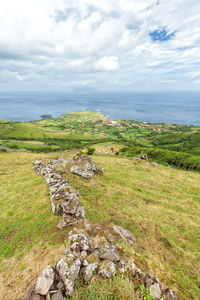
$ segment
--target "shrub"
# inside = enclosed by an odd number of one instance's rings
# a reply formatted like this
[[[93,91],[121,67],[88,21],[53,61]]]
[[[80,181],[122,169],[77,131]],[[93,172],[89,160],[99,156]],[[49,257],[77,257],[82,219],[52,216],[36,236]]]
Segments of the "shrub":
[[[93,155],[95,151],[95,148],[88,148],[86,154],[89,155]]]

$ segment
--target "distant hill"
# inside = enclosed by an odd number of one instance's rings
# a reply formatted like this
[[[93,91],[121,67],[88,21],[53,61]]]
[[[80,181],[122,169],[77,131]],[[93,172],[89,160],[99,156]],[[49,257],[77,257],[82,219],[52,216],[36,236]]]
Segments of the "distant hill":
[[[139,122],[131,120],[112,120],[108,119],[102,114],[91,111],[85,111],[81,112],[72,112],[67,114],[63,114],[59,117],[55,118],[46,118],[38,121],[22,122],[0,121],[0,146],[16,150],[25,149],[34,152],[51,152],[62,151],[70,149],[80,149],[106,142],[114,142],[120,144],[121,148],[116,154],[127,156],[136,156],[143,151],[147,154],[150,160],[154,160],[160,163],[167,164],[191,170],[200,170],[200,127],[183,125],[159,123]]]

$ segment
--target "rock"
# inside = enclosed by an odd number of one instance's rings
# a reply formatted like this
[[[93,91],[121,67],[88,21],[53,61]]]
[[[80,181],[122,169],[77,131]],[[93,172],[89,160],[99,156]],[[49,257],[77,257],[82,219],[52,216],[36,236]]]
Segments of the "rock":
[[[93,241],[93,244],[95,249],[100,248],[108,243],[108,241],[105,236],[101,236],[99,233],[101,230],[101,228],[99,227],[97,227],[95,228],[98,233],[96,236],[95,237]]]
[[[64,194],[60,192],[56,192],[51,198],[52,208],[53,213],[57,215],[61,215],[62,216],[63,214],[68,215],[68,214],[73,215],[77,217],[83,218],[85,217],[85,213],[83,208],[80,206],[80,202],[75,192],[72,192]]]
[[[81,251],[81,257],[83,260],[86,259],[87,255],[87,252],[85,251]]]
[[[94,176],[94,172],[86,169],[80,166],[75,165],[71,167],[70,171],[75,174],[87,179],[89,179],[93,177]]]
[[[148,158],[146,154],[141,154],[137,157],[142,160],[148,161]]]
[[[86,231],[90,233],[92,232],[92,227],[91,223],[87,220],[85,218],[84,222],[84,226]]]
[[[65,299],[61,291],[57,291],[59,292],[55,293],[51,296],[51,300],[64,300]]]
[[[75,256],[71,254],[68,254],[68,255],[62,258],[56,265],[56,270],[58,273],[64,284],[65,291],[66,295],[71,297],[74,291],[74,286],[77,278],[78,278],[80,270],[81,265],[81,261],[79,258],[75,259]]]
[[[121,262],[117,264],[117,271],[124,277],[131,279],[136,275],[136,271],[137,271],[135,264],[133,262],[129,262],[119,261]]]
[[[154,162],[152,162],[151,165],[155,167],[159,166],[158,165],[158,163]]]
[[[103,174],[103,171],[96,166],[94,162],[92,157],[88,155],[84,154],[78,154],[74,156],[69,160],[70,165],[71,164],[72,164],[71,171],[73,173],[87,179],[91,178],[95,175],[93,174]]]
[[[103,261],[101,265],[99,270],[99,274],[104,278],[107,278],[108,279],[112,277],[116,274],[116,266],[112,261],[108,261],[106,260],[104,261]]]
[[[162,290],[161,284],[158,282],[157,282],[153,284],[152,285],[151,284],[149,288],[150,290],[150,295],[152,296],[152,300],[159,300],[161,298]]]
[[[107,245],[103,245],[99,250],[98,248],[99,258],[103,260],[108,260],[116,263],[120,261],[120,259],[117,252],[116,246],[112,244],[105,244]]]
[[[0,145],[0,149],[4,151],[5,152],[10,152],[14,151],[14,150],[7,147],[1,146]]]
[[[120,235],[123,240],[127,241],[128,240],[132,245],[135,241],[136,243],[136,237],[132,232],[121,227],[116,225],[115,226],[114,224],[113,229],[116,233]]]
[[[70,215],[64,215],[60,220],[57,226],[57,228],[61,230],[66,228],[67,227],[73,226],[77,224],[78,222],[78,220],[72,216]]]
[[[33,162],[36,173],[43,176],[49,188],[51,196],[52,213],[62,216],[57,227],[62,230],[68,226],[73,226],[77,224],[78,228],[73,228],[68,235],[68,246],[65,250],[64,257],[59,260],[55,266],[55,270],[49,266],[44,269],[41,276],[37,279],[36,286],[33,286],[21,300],[44,300],[50,299],[51,294],[51,300],[63,300],[65,295],[71,297],[74,291],[74,286],[79,275],[83,276],[84,282],[88,283],[92,278],[94,274],[98,269],[98,274],[104,278],[112,278],[116,273],[121,276],[129,279],[136,287],[140,284],[144,284],[149,290],[153,300],[159,300],[163,294],[165,300],[178,300],[178,298],[172,290],[168,289],[163,293],[163,289],[158,279],[152,278],[149,274],[145,275],[137,268],[133,262],[125,261],[121,261],[114,243],[115,237],[103,228],[97,226],[93,229],[91,225],[85,218],[85,213],[78,198],[78,193],[72,190],[67,180],[63,178],[58,171],[60,167],[64,173],[66,161],[63,159],[48,160],[46,165],[41,161],[37,161]],[[86,178],[91,178],[95,174],[101,171],[95,164],[91,156],[85,155],[76,155],[68,162],[72,164],[71,169],[75,173]],[[113,229],[122,239],[133,244],[136,240],[135,235],[130,231],[114,224]],[[141,154],[137,160],[141,163],[140,159],[147,160],[147,154]],[[95,234],[92,239],[92,245],[91,245],[87,232]]]
[[[166,289],[164,293],[164,299],[167,300],[179,300],[179,299],[175,292],[170,289]]]
[[[146,287],[150,287],[152,285],[156,282],[154,278],[152,278],[148,273],[145,277],[145,281],[144,279],[145,285]]]
[[[98,269],[98,263],[96,262],[94,262],[89,264],[84,268],[83,275],[84,281],[88,283],[91,279],[94,274]]]
[[[52,267],[48,266],[42,271],[42,275],[38,277],[35,288],[35,293],[42,295],[46,295],[48,292],[50,288],[54,281],[54,271]]]
[[[88,255],[91,251],[91,247],[90,242],[86,235],[84,234],[80,231],[79,233],[71,233],[70,231],[69,235],[69,239],[68,246],[70,250],[70,251],[76,255],[81,253],[81,251],[85,251]]]
[[[80,218],[85,219],[85,212],[83,207],[79,205],[77,209],[75,214],[76,218]]]
[[[64,286],[63,282],[61,281],[60,280],[57,284],[57,287],[59,290],[63,288]]]

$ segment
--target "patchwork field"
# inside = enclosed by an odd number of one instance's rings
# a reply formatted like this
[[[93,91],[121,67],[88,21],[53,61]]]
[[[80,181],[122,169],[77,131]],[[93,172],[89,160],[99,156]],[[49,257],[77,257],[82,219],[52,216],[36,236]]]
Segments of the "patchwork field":
[[[138,122],[131,120],[109,120],[103,115],[96,112],[88,111],[64,114],[59,117],[28,122],[22,122],[0,121],[0,152],[25,150],[40,153],[56,152],[74,149],[81,149],[108,142],[116,143],[121,146],[114,154],[125,156],[136,156],[144,151],[150,159],[166,165],[170,164],[177,167],[191,170],[200,171],[200,127],[194,126],[160,123],[156,124],[147,122]]]

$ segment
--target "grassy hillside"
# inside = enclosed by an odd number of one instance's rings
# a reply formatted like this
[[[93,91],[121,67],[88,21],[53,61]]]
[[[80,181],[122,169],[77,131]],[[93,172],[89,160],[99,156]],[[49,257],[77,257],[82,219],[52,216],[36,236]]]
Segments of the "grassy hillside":
[[[81,203],[85,208],[87,218],[92,222],[99,223],[109,228],[114,224],[120,225],[132,231],[137,237],[137,243],[130,247],[119,239],[118,246],[124,257],[135,260],[137,266],[159,278],[164,285],[172,288],[177,291],[181,299],[199,299],[199,275],[198,260],[200,225],[199,217],[200,201],[199,173],[181,170],[161,165],[154,167],[147,162],[131,160],[131,158],[115,156],[114,152],[119,151],[120,145],[108,144],[101,144],[97,149],[94,159],[98,165],[104,169],[104,175],[95,177],[88,181],[71,174],[66,175],[72,187],[79,191]],[[0,193],[0,216],[1,220],[0,237],[0,256],[1,260],[0,279],[0,298],[10,300],[21,294],[33,283],[45,265],[55,263],[62,255],[64,247],[63,242],[68,230],[61,235],[56,229],[58,219],[51,211],[48,190],[42,178],[35,174],[31,163],[33,160],[52,157],[70,157],[73,153],[47,153],[12,152],[8,153],[0,153],[0,174],[1,178]],[[113,281],[94,281],[85,289],[78,285],[73,299],[123,299],[135,299],[134,292],[129,282],[117,278]],[[105,155],[108,151],[110,155]]]
[[[121,148],[120,155],[130,156],[134,156],[144,151],[148,154],[150,159],[165,164],[170,164],[182,168],[200,171],[200,127],[162,123],[156,124],[145,122],[139,122],[128,120],[121,120],[115,121],[106,119],[104,115],[94,112],[87,111],[81,112],[65,114],[57,118],[47,119],[29,122],[16,122],[0,121],[0,151],[2,152],[10,149],[16,151],[22,149],[34,152],[57,152],[72,149],[80,149],[110,141],[121,144]]]

